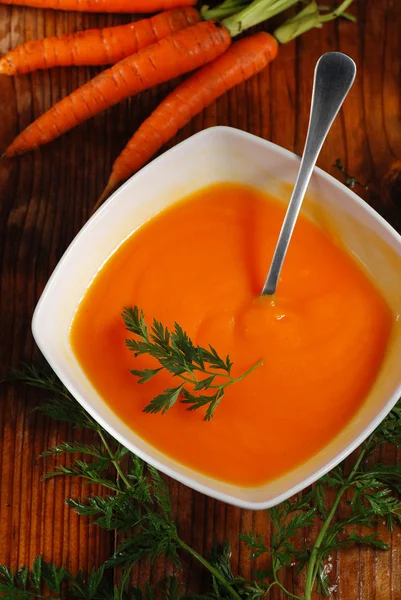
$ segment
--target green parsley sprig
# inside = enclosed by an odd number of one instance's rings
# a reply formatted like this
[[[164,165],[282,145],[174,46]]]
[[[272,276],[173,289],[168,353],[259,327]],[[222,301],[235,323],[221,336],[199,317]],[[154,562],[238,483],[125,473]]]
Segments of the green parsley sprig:
[[[77,456],[72,464],[59,466],[50,476],[81,476],[88,482],[103,486],[107,493],[103,496],[91,496],[82,500],[76,498],[67,500],[68,506],[97,526],[117,533],[124,533],[124,538],[104,565],[88,574],[73,575],[62,567],[56,567],[37,558],[30,570],[24,567],[15,573],[4,565],[0,565],[0,596],[6,600],[69,600],[75,598],[82,600],[154,600],[160,596],[165,600],[258,600],[267,597],[272,588],[277,587],[286,597],[296,600],[311,600],[314,588],[324,596],[329,595],[332,586],[326,565],[332,551],[344,551],[352,545],[365,545],[380,552],[389,548],[371,529],[379,522],[385,523],[390,530],[401,525],[401,465],[385,465],[377,460],[377,452],[385,443],[401,447],[401,403],[397,405],[371,436],[365,441],[356,457],[338,466],[322,478],[307,491],[268,510],[273,528],[268,540],[260,533],[252,531],[242,534],[241,538],[249,547],[251,559],[266,556],[266,569],[254,572],[252,581],[235,576],[231,568],[229,544],[213,548],[207,557],[202,556],[181,538],[177,524],[173,518],[167,486],[160,474],[118,443],[90,417],[48,369],[25,366],[14,373],[13,378],[49,392],[52,398],[38,408],[50,417],[69,422],[73,413],[80,427],[88,428],[97,433],[98,444],[87,445],[74,441],[61,443],[43,454],[59,457],[68,454]],[[207,593],[185,596],[175,576],[161,583],[162,588],[153,589],[147,584],[143,590],[132,588],[129,583],[131,570],[138,561],[153,560],[160,555],[166,558],[177,572],[181,569],[180,552],[188,553],[207,570],[210,576],[210,588]],[[302,595],[295,595],[283,585],[280,572],[291,568],[295,577],[305,572],[305,586]],[[120,586],[113,586],[110,570],[120,569]],[[304,527],[320,530],[311,540],[303,535]]]
[[[163,369],[181,381],[176,387],[168,388],[151,400],[149,404],[145,407],[144,412],[155,414],[159,412],[163,414],[175,404],[179,398],[191,411],[206,407],[205,420],[210,420],[213,416],[225,393],[226,388],[242,380],[264,362],[260,361],[238,377],[233,377],[231,373],[233,364],[228,355],[224,358],[220,357],[217,351],[211,346],[205,348],[194,344],[187,334],[179,324],[175,323],[172,331],[154,318],[150,331],[146,323],[144,313],[136,306],[132,308],[125,308],[122,315],[127,330],[137,337],[126,339],[126,344],[136,357],[144,354],[155,358],[161,366],[155,369],[131,370],[132,375],[139,377],[138,383],[144,384],[155,376]],[[209,390],[209,394],[196,393]]]

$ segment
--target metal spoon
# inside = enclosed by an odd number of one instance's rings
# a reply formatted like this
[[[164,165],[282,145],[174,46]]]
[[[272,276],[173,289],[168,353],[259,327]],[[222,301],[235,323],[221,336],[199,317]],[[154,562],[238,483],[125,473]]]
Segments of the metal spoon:
[[[353,60],[345,54],[337,52],[330,52],[321,56],[316,65],[314,78],[309,126],[304,150],[297,178],[290,202],[285,216],[273,257],[269,272],[262,291],[262,295],[271,295],[275,293],[283,263],[295,225],[314,167],[323,144],[334,120],[355,79],[356,71],[356,66]]]

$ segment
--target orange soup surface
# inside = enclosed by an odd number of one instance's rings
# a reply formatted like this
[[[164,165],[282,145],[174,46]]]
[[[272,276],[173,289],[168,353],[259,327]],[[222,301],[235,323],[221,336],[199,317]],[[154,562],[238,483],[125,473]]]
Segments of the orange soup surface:
[[[80,304],[72,324],[71,337],[74,353],[95,387],[115,412],[141,437],[177,461],[215,478],[243,486],[256,486],[278,477],[305,461],[325,446],[350,420],[362,403],[374,381],[386,350],[393,319],[390,310],[360,266],[311,221],[301,216],[297,224],[274,299],[259,296],[285,213],[285,206],[251,187],[225,183],[207,187],[163,211],[139,228],[114,253],[95,278]],[[170,327],[177,321],[197,344],[214,346],[221,355],[229,354],[234,363],[233,375],[238,375],[262,359],[264,363],[243,380],[228,388],[212,420],[205,423],[203,409],[191,412],[180,402],[163,415],[145,414],[143,409],[153,397],[178,382],[162,372],[146,384],[138,384],[130,369],[154,368],[155,363],[146,356],[135,358],[125,345],[126,332],[121,315],[123,308],[136,305],[143,309],[149,325],[153,316]]]

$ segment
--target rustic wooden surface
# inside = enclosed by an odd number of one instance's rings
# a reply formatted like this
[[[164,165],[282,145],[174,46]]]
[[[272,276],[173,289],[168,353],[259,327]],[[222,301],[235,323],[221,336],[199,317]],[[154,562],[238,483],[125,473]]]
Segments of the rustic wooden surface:
[[[218,124],[235,126],[301,153],[306,131],[314,63],[322,52],[339,49],[353,56],[359,69],[356,83],[325,144],[318,164],[336,177],[342,177],[332,166],[336,158],[358,179],[378,182],[390,163],[401,154],[401,0],[356,0],[354,10],[359,23],[339,22],[313,31],[282,49],[276,62],[264,73],[236,89],[203,112],[175,138],[174,144],[203,128]],[[87,219],[92,206],[105,183],[112,161],[127,139],[170,86],[161,86],[98,116],[51,145],[9,164],[0,164],[0,255],[2,274],[0,300],[0,364],[4,374],[9,366],[30,358],[34,348],[30,327],[32,311],[48,278],[64,250]],[[12,566],[30,563],[37,554],[75,569],[87,569],[107,558],[113,549],[115,538],[89,525],[64,506],[63,498],[92,492],[77,481],[42,481],[46,465],[36,457],[47,447],[74,434],[66,428],[30,412],[36,401],[35,392],[2,386],[0,412],[0,562]],[[245,548],[238,543],[238,533],[252,528],[269,536],[267,513],[241,510],[204,497],[173,481],[170,485],[182,537],[202,552],[206,552],[214,540],[231,540],[234,566],[245,577],[252,575]],[[89,68],[46,71],[13,79],[0,76],[0,152],[22,128],[97,71]],[[390,533],[383,528],[381,535],[392,547],[387,553],[356,549],[333,557],[334,599],[401,600],[401,532]],[[23,41],[49,35],[70,32],[86,27],[127,22],[129,17],[82,15],[0,6],[0,54]],[[383,207],[377,195],[357,190],[398,228],[400,211]],[[164,563],[156,563],[152,573],[145,566],[134,575],[139,584],[164,572]],[[194,590],[202,584],[203,571],[191,564],[185,580]],[[302,592],[302,583],[288,572],[285,583],[297,593]],[[389,450],[388,460],[397,460],[394,450]]]

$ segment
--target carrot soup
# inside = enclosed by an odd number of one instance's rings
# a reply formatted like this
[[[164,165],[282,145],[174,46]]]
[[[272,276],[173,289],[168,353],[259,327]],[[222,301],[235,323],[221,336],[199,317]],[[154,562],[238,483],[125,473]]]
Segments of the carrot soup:
[[[376,377],[385,353],[394,318],[389,308],[359,264],[316,225],[301,215],[297,224],[274,298],[260,295],[285,213],[285,206],[258,190],[238,184],[222,183],[207,187],[169,207],[140,227],[112,255],[97,275],[80,303],[71,327],[71,340],[74,353],[94,386],[113,410],[141,437],[172,458],[211,477],[241,486],[257,486],[274,479],[304,462],[330,442],[350,420],[363,402]],[[228,353],[234,364],[233,375],[242,373],[262,359],[263,363],[244,379],[229,387],[211,421],[204,422],[202,409],[191,412],[180,401],[164,414],[145,414],[143,408],[175,380],[164,370],[145,384],[139,384],[129,370],[155,367],[151,357],[135,357],[124,344],[128,335],[121,317],[123,308],[136,305],[144,310],[148,324],[154,317],[171,328],[176,320],[187,332],[195,344],[214,346],[222,357]]]

